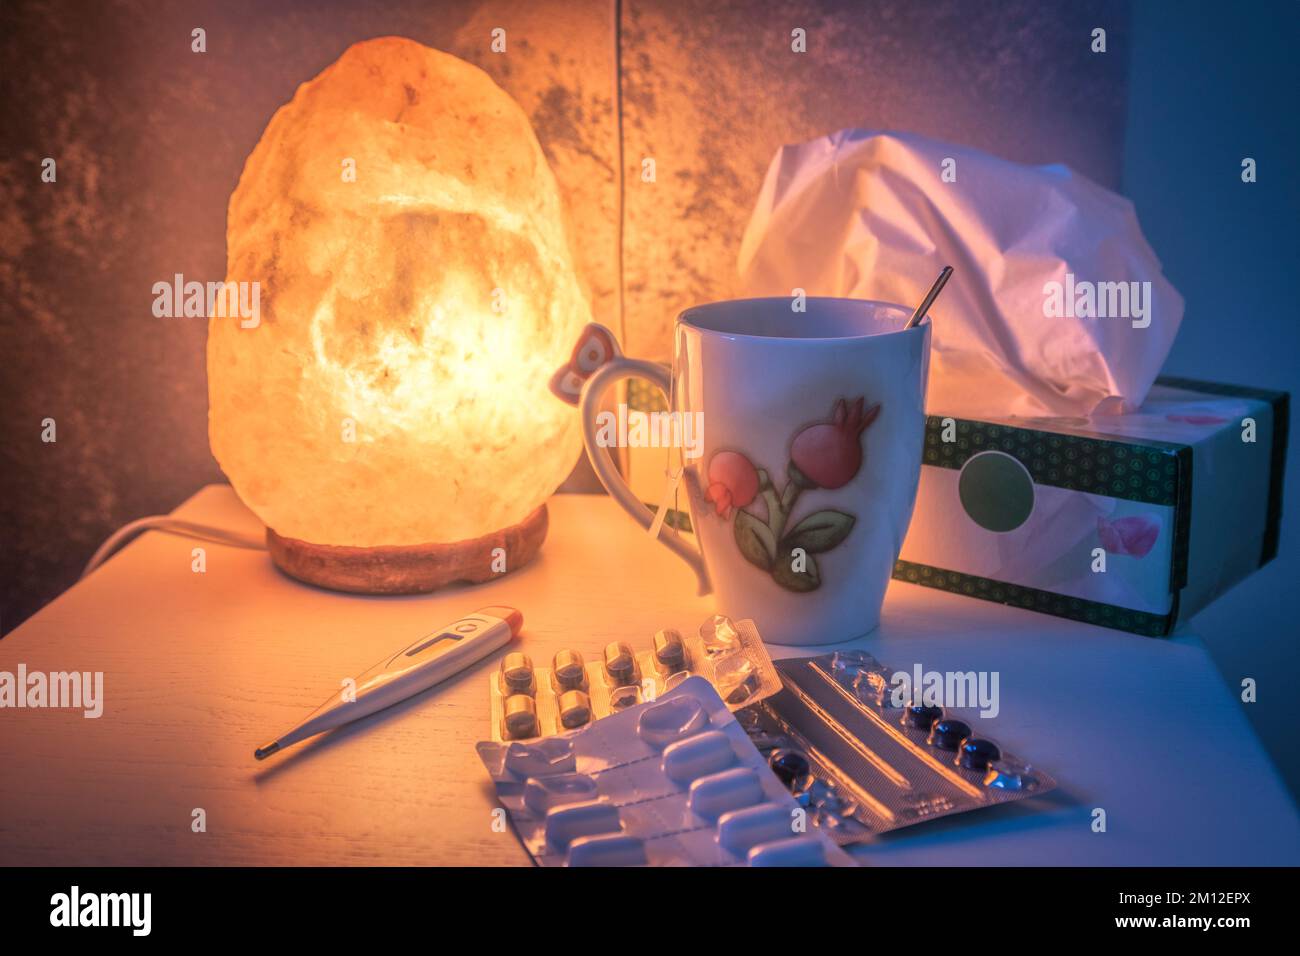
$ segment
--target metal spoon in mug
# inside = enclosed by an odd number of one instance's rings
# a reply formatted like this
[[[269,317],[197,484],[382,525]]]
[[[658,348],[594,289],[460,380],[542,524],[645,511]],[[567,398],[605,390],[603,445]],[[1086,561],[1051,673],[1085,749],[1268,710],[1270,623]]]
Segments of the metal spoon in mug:
[[[926,314],[935,301],[953,272],[953,267],[945,266],[929,290],[922,302],[916,309],[904,327],[904,330],[912,328],[917,325]]]

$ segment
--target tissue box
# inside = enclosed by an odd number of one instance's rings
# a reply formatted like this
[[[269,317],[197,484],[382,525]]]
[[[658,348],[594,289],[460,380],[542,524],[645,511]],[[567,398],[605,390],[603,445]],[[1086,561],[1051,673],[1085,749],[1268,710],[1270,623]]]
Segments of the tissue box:
[[[1288,394],[1162,377],[1134,414],[1094,419],[1028,418],[977,421],[939,415],[928,418],[925,453],[915,512],[893,575],[896,579],[1140,634],[1163,635],[1276,554],[1288,423]]]

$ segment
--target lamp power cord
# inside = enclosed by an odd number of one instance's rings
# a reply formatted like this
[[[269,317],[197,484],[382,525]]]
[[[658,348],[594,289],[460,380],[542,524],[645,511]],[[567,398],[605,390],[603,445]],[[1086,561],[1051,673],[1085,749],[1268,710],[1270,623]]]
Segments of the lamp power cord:
[[[115,532],[96,550],[82,572],[78,580],[83,580],[100,566],[133,537],[145,531],[160,531],[205,541],[253,550],[267,550],[264,539],[229,530],[177,519],[167,515],[154,515],[132,521]]]

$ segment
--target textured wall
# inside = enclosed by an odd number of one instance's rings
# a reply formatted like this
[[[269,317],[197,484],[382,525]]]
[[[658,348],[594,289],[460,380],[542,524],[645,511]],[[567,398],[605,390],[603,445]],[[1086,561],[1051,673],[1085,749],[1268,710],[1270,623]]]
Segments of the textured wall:
[[[93,5],[12,0],[0,8],[0,58],[5,63],[0,174],[0,403],[0,468],[5,484],[0,509],[0,630],[7,631],[68,585],[100,539],[131,518],[170,509],[202,483],[221,478],[207,450],[203,320],[153,318],[151,285],[176,273],[204,281],[224,276],[225,206],[247,155],[274,110],[356,39],[398,33],[453,52],[486,68],[526,109],[568,198],[577,258],[599,319],[617,322],[617,169],[612,2],[261,2],[246,0],[184,4],[122,0]],[[913,129],[1027,161],[1065,161],[1109,186],[1118,181],[1124,117],[1126,4],[1013,0],[999,4],[903,0],[775,4],[628,1],[622,11],[626,164],[626,330],[631,351],[665,358],[671,319],[684,305],[728,295],[734,281],[736,248],[765,167],[777,146],[849,125]],[[1107,26],[1111,50],[1104,58],[1088,53],[1089,30]],[[507,29],[507,54],[490,52],[490,30]],[[790,53],[790,30],[808,32],[808,53]],[[207,30],[207,53],[191,53],[190,30]],[[58,443],[41,443],[41,420],[56,419]],[[57,159],[57,183],[40,182],[40,162]],[[654,184],[639,180],[647,156],[657,163]]]
[[[782,4],[751,0],[737,3],[631,4],[625,18],[626,157],[634,174],[643,156],[656,158],[656,183],[628,179],[626,232],[627,342],[632,353],[668,358],[671,323],[682,308],[733,293],[739,240],[770,160],[779,147],[846,127],[905,129],[1031,163],[1063,161],[1108,187],[1119,180],[1124,120],[1126,7],[1109,4],[1005,0],[997,3],[921,2],[816,3],[803,0]],[[1092,55],[1088,42],[1094,25],[1108,28],[1109,53]],[[791,53],[791,30],[806,30],[807,54]]]

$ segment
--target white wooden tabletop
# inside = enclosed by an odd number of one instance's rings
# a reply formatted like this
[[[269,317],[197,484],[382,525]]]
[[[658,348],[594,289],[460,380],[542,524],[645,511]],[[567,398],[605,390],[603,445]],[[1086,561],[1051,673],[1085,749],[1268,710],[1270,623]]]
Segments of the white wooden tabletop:
[[[687,568],[633,525],[603,495],[553,497],[549,538],[535,564],[488,584],[405,599],[346,596],[299,585],[277,573],[264,553],[206,544],[206,573],[192,571],[192,538],[147,533],[0,642],[0,671],[104,671],[106,705],[99,720],[56,709],[0,709],[0,864],[525,864],[526,856],[511,833],[491,828],[492,792],[473,745],[487,736],[488,680],[499,654],[410,701],[258,763],[252,749],[295,723],[351,678],[418,635],[486,604],[520,607],[526,620],[519,646],[541,661],[566,645],[593,655],[615,638],[641,645],[659,627],[695,628],[712,609]],[[858,851],[867,864],[1049,863],[1191,864],[1300,862],[1300,835],[1295,808],[1199,640],[1187,635],[1164,641],[1108,631],[894,582],[880,630],[855,643],[898,668],[999,670],[1003,711],[992,723],[1005,748],[1044,765],[1062,782],[1059,793],[911,828]],[[188,520],[260,534],[260,526],[227,486],[208,486],[175,511]],[[1092,809],[1107,809],[1107,833],[1092,832]],[[207,830],[195,833],[191,823],[201,807]]]

